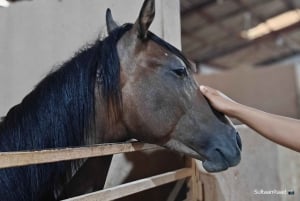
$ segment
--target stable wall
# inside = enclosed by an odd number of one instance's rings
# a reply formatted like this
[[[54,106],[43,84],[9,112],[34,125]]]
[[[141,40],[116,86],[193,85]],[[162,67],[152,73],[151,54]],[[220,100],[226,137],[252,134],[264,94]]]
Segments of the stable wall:
[[[36,1],[24,1],[14,4],[8,8],[2,8],[0,14],[0,116],[5,115],[10,107],[20,102],[25,95],[29,93],[40,80],[47,75],[50,70],[67,60],[80,48],[86,44],[92,42],[101,35],[101,31],[105,33],[105,12],[108,7],[111,8],[115,20],[121,24],[125,22],[135,22],[143,1],[139,0],[123,0],[65,0],[61,1],[40,0]],[[180,25],[179,0],[156,0],[156,17],[150,29],[157,34],[173,44],[180,48]]]

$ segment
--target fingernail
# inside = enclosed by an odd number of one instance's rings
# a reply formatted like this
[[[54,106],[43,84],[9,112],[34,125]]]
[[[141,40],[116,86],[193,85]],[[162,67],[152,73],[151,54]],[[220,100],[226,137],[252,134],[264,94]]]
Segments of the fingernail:
[[[206,92],[207,88],[203,85],[202,86],[201,84],[200,89],[202,92]]]

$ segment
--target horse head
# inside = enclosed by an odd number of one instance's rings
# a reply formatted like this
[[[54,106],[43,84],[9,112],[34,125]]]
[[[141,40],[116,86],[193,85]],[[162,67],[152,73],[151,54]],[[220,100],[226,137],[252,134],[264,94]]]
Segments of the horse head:
[[[145,0],[139,15],[136,21],[131,27],[120,39],[117,44],[117,48],[120,65],[120,79],[122,102],[123,102],[121,120],[129,136],[144,142],[157,144],[190,156],[203,161],[203,165],[206,170],[212,172],[224,170],[239,163],[241,156],[241,143],[239,135],[230,121],[222,114],[211,108],[208,102],[201,93],[197,83],[193,77],[194,72],[193,65],[189,60],[185,58],[181,52],[148,30],[155,16],[155,0]],[[112,17],[110,10],[107,10],[107,28],[109,35],[119,27]]]

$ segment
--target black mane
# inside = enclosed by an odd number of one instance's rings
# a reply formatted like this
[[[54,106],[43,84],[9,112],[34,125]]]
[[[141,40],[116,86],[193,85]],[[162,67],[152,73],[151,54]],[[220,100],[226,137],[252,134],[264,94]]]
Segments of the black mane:
[[[0,124],[0,152],[11,151],[32,150],[83,145],[88,134],[86,132],[94,123],[94,113],[95,87],[99,87],[102,95],[107,105],[112,104],[116,106],[115,110],[118,110],[122,102],[121,98],[119,80],[119,74],[120,68],[116,45],[121,36],[132,26],[125,25],[115,30],[107,37],[103,40],[98,40],[93,44],[81,50],[72,58],[46,77],[37,85],[35,89],[24,98],[21,103],[11,108]],[[59,163],[25,166],[27,167],[0,169],[0,199],[13,201],[42,200],[55,200],[53,192],[57,192],[68,177],[67,170],[71,170],[71,162],[59,162]],[[12,192],[11,189],[17,189]]]
[[[120,69],[118,56],[116,46],[118,39],[132,26],[126,25],[115,30],[107,37],[103,40],[98,40],[93,44],[81,50],[72,58],[55,71],[51,73],[42,80],[33,91],[24,98],[22,102],[11,109],[0,124],[0,151],[7,151],[52,148],[57,147],[76,146],[82,144],[85,131],[90,127],[93,122],[94,110],[94,90],[96,86],[101,87],[102,95],[106,101],[120,108],[121,98],[119,86],[119,73]],[[99,77],[95,78],[98,72]]]

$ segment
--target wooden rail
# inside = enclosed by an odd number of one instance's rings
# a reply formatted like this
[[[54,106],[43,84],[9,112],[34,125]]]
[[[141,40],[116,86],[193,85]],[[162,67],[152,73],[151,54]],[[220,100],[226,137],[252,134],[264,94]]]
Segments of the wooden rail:
[[[56,149],[37,151],[12,152],[0,152],[0,168],[4,168],[13,167],[23,166],[35,164],[50,163],[61,161],[71,160],[85,158],[101,156],[117,154],[119,153],[132,152],[159,148],[159,146],[137,142],[129,143],[106,144],[89,146],[85,147]]]
[[[74,148],[69,148],[55,149],[36,151],[8,152],[0,152],[0,169],[3,168],[16,167],[37,164],[48,163],[85,158],[96,157],[116,154],[121,153],[140,151],[154,149],[161,149],[161,147],[154,145],[137,142],[127,143],[105,144]],[[140,192],[166,184],[177,181],[181,181],[184,179],[189,178],[188,183],[194,184],[190,182],[190,178],[193,178],[195,170],[193,166],[188,165],[188,167],[146,178],[102,190],[63,200],[66,201],[107,201],[116,199]],[[194,200],[194,193],[188,196],[188,200]],[[196,189],[190,188],[194,191]]]
[[[132,182],[124,184],[114,187],[95,192],[64,200],[65,201],[108,201],[120,198],[136,193],[143,191],[160,186],[164,184],[170,183],[176,181],[192,176],[193,170],[190,168],[183,168],[175,171],[173,171],[150,177],[142,179]]]

